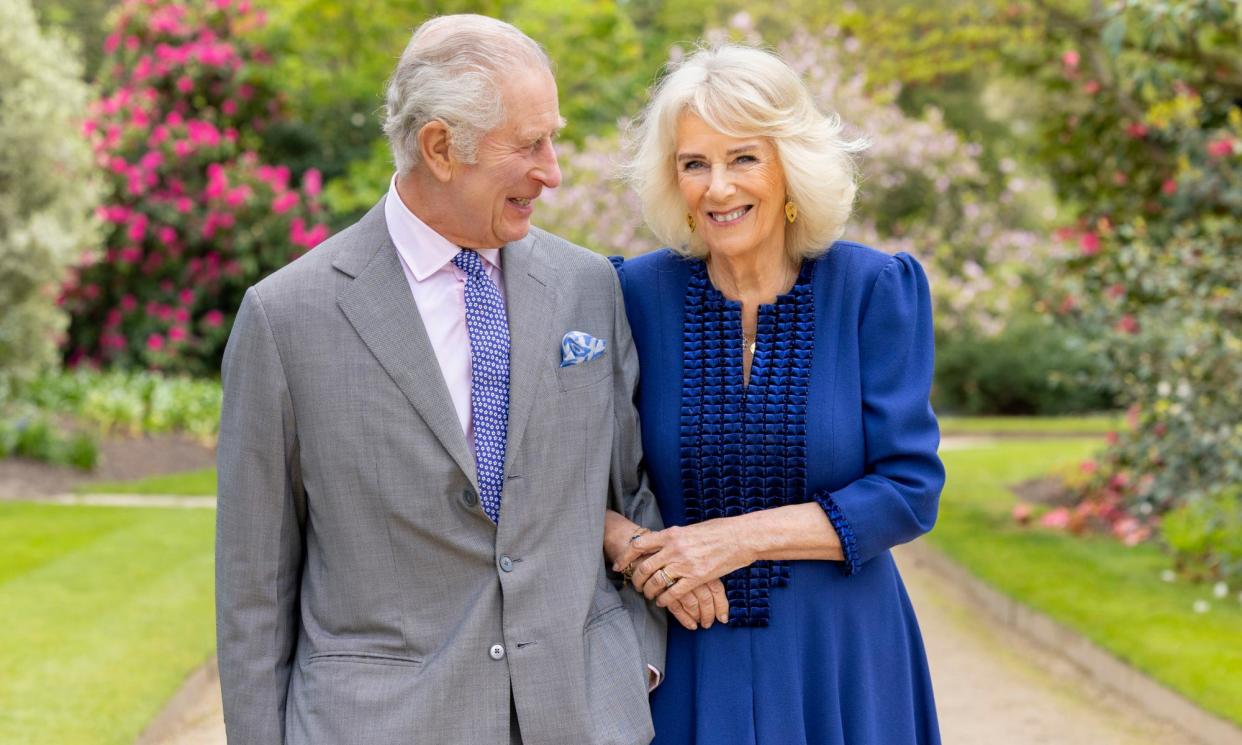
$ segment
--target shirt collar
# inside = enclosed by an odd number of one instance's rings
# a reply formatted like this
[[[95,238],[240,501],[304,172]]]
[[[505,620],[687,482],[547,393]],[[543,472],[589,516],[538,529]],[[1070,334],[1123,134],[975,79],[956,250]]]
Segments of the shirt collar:
[[[449,265],[461,248],[436,232],[413,213],[402,201],[397,190],[397,178],[394,173],[385,203],[385,214],[388,230],[400,256],[409,268],[415,279],[420,282]],[[500,269],[500,249],[476,249],[479,256],[496,269]]]

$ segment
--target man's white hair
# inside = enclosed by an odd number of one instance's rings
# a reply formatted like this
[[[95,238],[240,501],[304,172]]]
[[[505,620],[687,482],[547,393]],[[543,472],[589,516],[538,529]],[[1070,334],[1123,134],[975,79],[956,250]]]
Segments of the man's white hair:
[[[784,170],[787,194],[799,209],[796,222],[786,225],[786,249],[791,258],[813,257],[823,252],[841,233],[851,211],[857,187],[852,154],[866,148],[867,142],[843,139],[840,117],[822,115],[801,79],[783,60],[768,51],[732,44],[696,50],[662,79],[630,136],[631,155],[626,174],[641,199],[645,219],[655,235],[668,246],[688,256],[705,257],[708,249],[687,227],[685,203],[678,186],[675,158],[677,122],[683,114],[693,114],[717,131],[736,138],[767,137],[774,144]]]
[[[481,15],[462,14],[437,17],[425,22],[415,30],[387,86],[383,130],[388,138],[399,177],[408,174],[420,160],[417,135],[425,125],[434,120],[442,121],[448,128],[454,153],[467,163],[475,162],[480,138],[505,121],[501,85],[505,76],[534,67],[551,70],[551,63],[545,51],[533,40],[511,24]]]

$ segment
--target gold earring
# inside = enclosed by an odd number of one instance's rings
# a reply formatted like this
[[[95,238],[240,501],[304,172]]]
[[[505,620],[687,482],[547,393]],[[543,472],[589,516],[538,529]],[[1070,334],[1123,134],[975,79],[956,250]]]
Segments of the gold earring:
[[[792,201],[788,201],[785,206],[785,214],[789,223],[791,224],[795,222],[798,216],[798,206]]]
[[[696,221],[691,213],[686,213],[686,222],[688,227],[691,232],[694,232],[696,228]]]

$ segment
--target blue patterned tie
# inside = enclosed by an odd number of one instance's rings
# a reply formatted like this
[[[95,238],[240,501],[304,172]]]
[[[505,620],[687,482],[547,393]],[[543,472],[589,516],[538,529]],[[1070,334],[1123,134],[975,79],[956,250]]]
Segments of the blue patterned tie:
[[[505,307],[499,289],[485,273],[482,260],[476,251],[464,248],[451,261],[466,274],[465,297],[466,320],[471,349],[471,403],[474,431],[474,443],[481,504],[488,516],[498,524],[505,460],[509,398],[509,360],[510,340]]]

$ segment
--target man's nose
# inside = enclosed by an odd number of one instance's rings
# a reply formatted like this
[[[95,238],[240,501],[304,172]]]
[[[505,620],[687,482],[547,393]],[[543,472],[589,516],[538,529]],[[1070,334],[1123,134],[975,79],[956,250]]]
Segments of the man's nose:
[[[546,188],[553,189],[557,188],[561,182],[562,176],[554,146],[549,143],[542,155],[534,176]]]

